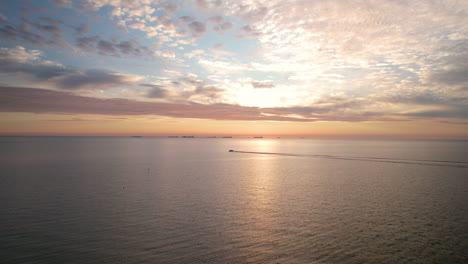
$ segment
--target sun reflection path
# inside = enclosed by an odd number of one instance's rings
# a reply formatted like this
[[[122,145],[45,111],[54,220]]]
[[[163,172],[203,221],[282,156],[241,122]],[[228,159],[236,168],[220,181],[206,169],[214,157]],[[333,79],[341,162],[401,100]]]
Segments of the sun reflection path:
[[[277,157],[263,157],[265,158],[252,159],[245,173],[246,185],[246,191],[243,204],[242,214],[238,220],[243,224],[236,229],[237,237],[241,240],[242,244],[251,246],[244,248],[244,253],[250,260],[258,258],[258,261],[269,252],[274,252],[277,245],[282,240],[278,230],[282,228],[278,220],[278,217],[281,211],[281,207],[279,204],[280,196],[279,198],[281,180],[279,179],[280,175],[280,165]],[[276,141],[263,140],[255,142],[256,149],[273,152],[278,150],[279,145]]]

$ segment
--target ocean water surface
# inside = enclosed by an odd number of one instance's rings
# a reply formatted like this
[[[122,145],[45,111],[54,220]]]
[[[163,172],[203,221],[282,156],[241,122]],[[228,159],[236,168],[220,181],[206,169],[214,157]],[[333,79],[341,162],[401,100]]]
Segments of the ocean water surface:
[[[468,141],[384,140],[247,139],[93,137],[0,137],[0,263],[468,263]]]

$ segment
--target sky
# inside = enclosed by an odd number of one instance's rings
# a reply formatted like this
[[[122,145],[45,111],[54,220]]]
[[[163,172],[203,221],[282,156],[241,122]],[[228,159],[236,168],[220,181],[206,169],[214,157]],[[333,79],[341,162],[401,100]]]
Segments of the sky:
[[[468,1],[452,0],[232,0],[80,0],[20,0],[0,2],[0,135],[134,135],[153,136],[186,135],[204,136],[348,138],[468,139]]]

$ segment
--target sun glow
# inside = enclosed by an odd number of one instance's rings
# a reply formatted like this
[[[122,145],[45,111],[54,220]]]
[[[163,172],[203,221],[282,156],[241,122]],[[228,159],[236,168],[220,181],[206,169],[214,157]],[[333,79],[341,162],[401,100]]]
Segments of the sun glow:
[[[290,100],[281,89],[276,88],[268,89],[256,89],[250,88],[252,89],[247,89],[239,91],[236,96],[236,99],[240,105],[244,106],[259,107],[265,108],[268,107],[277,107],[286,106],[286,103]]]

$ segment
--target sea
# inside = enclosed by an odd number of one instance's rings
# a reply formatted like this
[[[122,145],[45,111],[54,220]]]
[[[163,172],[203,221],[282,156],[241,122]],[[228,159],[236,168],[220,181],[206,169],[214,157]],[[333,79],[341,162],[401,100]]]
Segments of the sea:
[[[468,141],[420,140],[368,140],[312,139],[115,137],[0,137],[0,263],[169,263],[241,263],[324,263],[468,263]]]

